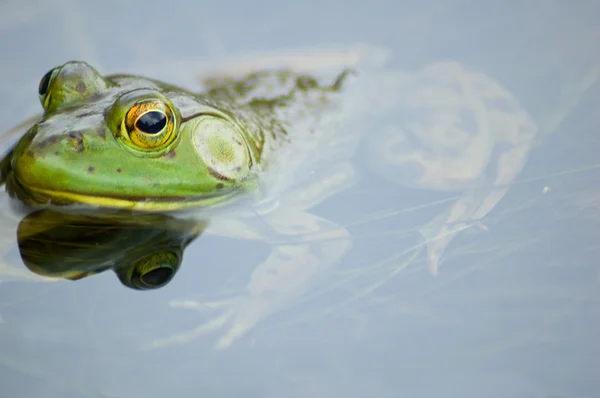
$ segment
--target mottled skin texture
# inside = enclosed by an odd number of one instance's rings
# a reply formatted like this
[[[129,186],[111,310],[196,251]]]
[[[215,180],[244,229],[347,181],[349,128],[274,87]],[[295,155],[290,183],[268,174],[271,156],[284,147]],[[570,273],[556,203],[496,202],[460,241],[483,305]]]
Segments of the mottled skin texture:
[[[6,179],[9,192],[32,205],[76,203],[104,207],[157,211],[176,210],[201,205],[214,205],[256,187],[256,175],[268,161],[269,155],[285,143],[286,129],[276,117],[275,108],[282,109],[297,98],[296,92],[332,92],[338,90],[338,81],[332,86],[322,86],[314,79],[304,78],[285,72],[273,72],[266,76],[251,76],[242,83],[221,82],[220,87],[213,87],[204,94],[194,94],[177,87],[141,77],[123,75],[103,77],[87,63],[69,62],[48,72],[40,82],[40,98],[45,114],[22,138],[4,162],[2,180]],[[276,97],[255,97],[252,84],[275,75],[290,91]],[[157,125],[143,124],[149,116],[159,116],[158,127],[164,126],[161,131],[154,131]]]

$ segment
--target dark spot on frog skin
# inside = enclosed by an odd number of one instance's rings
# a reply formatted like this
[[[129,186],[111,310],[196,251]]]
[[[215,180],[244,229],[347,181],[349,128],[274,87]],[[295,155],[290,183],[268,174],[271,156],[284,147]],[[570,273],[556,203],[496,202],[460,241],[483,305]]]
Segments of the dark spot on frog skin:
[[[222,189],[224,188],[224,184],[222,183],[218,183],[215,185],[216,189]]]
[[[55,154],[56,156],[60,156],[60,152],[58,151],[56,151]]]
[[[93,166],[89,166],[87,170],[88,170],[89,173],[93,173],[94,172],[94,168]]]
[[[122,171],[122,169],[120,168],[118,168],[116,169],[117,173],[121,173]]]
[[[86,118],[86,117],[94,115],[95,113],[94,111],[91,111],[87,112],[83,112],[76,115],[74,116],[79,119]]]
[[[43,140],[37,145],[38,147],[38,148],[42,149],[56,142],[57,141],[57,137],[55,136],[51,136]]]
[[[173,149],[171,149],[165,156],[169,158],[174,158],[176,155],[175,150]]]

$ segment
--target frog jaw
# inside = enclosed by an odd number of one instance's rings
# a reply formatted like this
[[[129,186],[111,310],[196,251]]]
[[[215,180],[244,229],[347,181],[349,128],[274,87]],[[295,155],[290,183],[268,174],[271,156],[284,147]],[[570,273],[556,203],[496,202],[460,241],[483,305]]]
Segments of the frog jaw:
[[[245,189],[233,189],[225,193],[221,191],[215,193],[197,196],[155,197],[100,196],[95,194],[87,194],[69,191],[60,191],[30,186],[26,187],[19,182],[15,174],[11,172],[7,177],[6,185],[8,193],[30,205],[36,206],[45,205],[57,205],[61,206],[75,204],[93,207],[112,209],[119,209],[135,211],[156,212],[166,212],[184,210],[200,207],[213,207],[226,205],[234,201],[246,191]]]

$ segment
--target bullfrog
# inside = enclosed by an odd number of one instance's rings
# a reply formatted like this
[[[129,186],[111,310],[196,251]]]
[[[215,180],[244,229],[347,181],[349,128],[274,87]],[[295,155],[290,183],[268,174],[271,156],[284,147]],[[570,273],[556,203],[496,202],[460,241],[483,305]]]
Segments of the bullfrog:
[[[508,90],[484,74],[454,61],[437,62],[415,71],[361,68],[361,62],[308,74],[291,68],[270,66],[226,73],[203,77],[203,90],[198,92],[137,75],[102,75],[93,66],[78,60],[50,69],[40,80],[38,93],[44,113],[7,153],[1,164],[2,179],[10,196],[34,208],[73,209],[167,213],[210,220],[207,232],[237,238],[274,242],[266,260],[256,266],[243,293],[212,306],[189,299],[172,301],[170,305],[196,309],[215,308],[222,312],[191,332],[152,341],[146,347],[154,348],[185,341],[215,330],[226,329],[214,347],[224,350],[268,316],[280,310],[338,263],[352,247],[352,235],[341,225],[309,212],[314,206],[357,183],[356,153],[366,156],[369,169],[395,183],[422,188],[463,192],[455,204],[430,222],[418,228],[426,246],[429,271],[436,275],[440,257],[456,232],[483,218],[500,200],[524,164],[536,133],[535,121]],[[259,218],[258,227],[250,227],[240,219]]]

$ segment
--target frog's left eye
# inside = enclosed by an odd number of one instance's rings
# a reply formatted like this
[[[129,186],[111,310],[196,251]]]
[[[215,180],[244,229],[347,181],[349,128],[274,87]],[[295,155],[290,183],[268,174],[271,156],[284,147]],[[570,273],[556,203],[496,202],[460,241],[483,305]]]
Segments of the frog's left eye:
[[[61,67],[55,67],[46,72],[39,82],[38,88],[39,100],[45,110],[52,99],[50,94],[52,84]]]
[[[126,114],[124,120],[125,133],[130,141],[137,149],[150,151],[161,148],[170,143],[175,135],[175,119],[172,111],[169,105],[162,101],[157,99],[153,99],[140,102],[133,105]]]
[[[85,62],[75,61],[71,61],[59,66],[51,69],[43,75],[39,83],[38,88],[39,100],[46,113],[52,112],[61,107],[65,107],[100,93],[107,88],[107,83],[97,71]]]
[[[38,91],[40,98],[44,98],[48,92],[48,91],[50,84],[51,79],[53,75],[57,68],[52,68],[54,69],[49,70],[41,79],[39,84]]]

